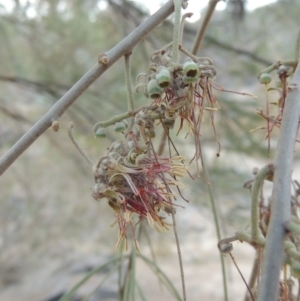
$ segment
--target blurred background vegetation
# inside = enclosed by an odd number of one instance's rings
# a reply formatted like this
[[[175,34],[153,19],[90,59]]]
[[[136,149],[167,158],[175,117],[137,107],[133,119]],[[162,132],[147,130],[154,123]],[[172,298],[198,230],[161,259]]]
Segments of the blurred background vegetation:
[[[113,254],[117,238],[117,228],[110,226],[114,219],[112,211],[104,199],[101,203],[92,200],[90,188],[93,180],[93,172],[73,146],[67,134],[68,121],[73,121],[75,128],[75,136],[81,146],[95,162],[111,143],[122,136],[110,129],[106,139],[99,140],[94,138],[92,128],[94,124],[126,111],[126,93],[123,64],[121,59],[89,88],[62,117],[60,130],[57,134],[49,130],[32,145],[6,172],[0,180],[0,300],[43,300],[69,288],[72,282],[69,268],[80,262],[84,272],[84,267],[97,264]],[[16,1],[0,1],[0,155],[4,154],[88,69],[96,63],[98,55],[107,51],[137,27],[149,14],[149,8],[141,2],[110,0],[51,0]],[[235,230],[247,227],[251,194],[242,187],[245,181],[252,179],[252,167],[261,167],[269,161],[264,130],[250,134],[250,130],[266,124],[255,113],[257,108],[265,108],[265,90],[258,82],[256,76],[263,69],[276,60],[293,58],[295,41],[299,25],[300,2],[295,0],[281,0],[252,11],[246,11],[244,0],[228,0],[224,10],[215,11],[199,56],[211,57],[218,72],[217,83],[229,90],[252,93],[259,97],[255,100],[250,97],[216,91],[216,96],[221,109],[215,114],[216,127],[221,146],[221,156],[216,158],[218,147],[209,120],[202,132],[201,143],[207,159],[224,235],[231,235]],[[214,287],[221,279],[216,237],[208,199],[205,178],[193,180],[186,178],[182,193],[190,202],[177,201],[186,208],[177,210],[178,231],[182,241],[183,259],[186,263],[188,294],[191,300],[198,300],[200,294],[218,300],[222,298],[222,290]],[[162,24],[134,49],[132,56],[132,78],[145,71],[149,63],[149,57],[153,51],[170,42],[172,38],[172,18]],[[180,291],[180,277],[177,261],[175,243],[172,233],[161,234],[148,230],[159,264],[167,270]],[[193,155],[193,139],[182,133],[178,137],[174,137],[181,155],[186,155],[188,163]],[[184,38],[186,48],[190,48],[199,25],[198,21],[186,24]],[[239,292],[231,276],[231,294],[234,299],[245,290],[242,283],[238,277]],[[143,238],[140,244],[142,253],[149,254],[149,246]],[[137,106],[149,104],[141,95],[135,95]],[[209,273],[211,277],[209,283],[199,287]],[[273,91],[269,96],[277,102],[279,96]],[[163,296],[157,281],[152,284],[157,287],[157,294]],[[276,130],[272,139],[271,159],[276,135]],[[244,258],[241,254],[241,266]]]

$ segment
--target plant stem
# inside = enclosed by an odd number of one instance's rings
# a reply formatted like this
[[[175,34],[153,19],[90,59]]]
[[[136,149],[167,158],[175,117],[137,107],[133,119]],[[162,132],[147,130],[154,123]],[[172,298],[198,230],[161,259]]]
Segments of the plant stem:
[[[192,53],[196,56],[200,48],[208,25],[212,15],[214,11],[217,4],[220,0],[210,0],[207,11],[198,32],[192,49]]]
[[[252,240],[254,243],[258,242],[261,235],[262,235],[259,226],[259,194],[264,181],[267,176],[272,176],[273,174],[273,166],[272,164],[268,164],[268,165],[259,170],[258,174],[257,174],[253,184],[252,190],[251,201],[251,236]]]
[[[215,201],[213,193],[212,184],[210,179],[209,178],[209,174],[206,165],[205,159],[203,158],[203,154],[201,154],[203,171],[204,172],[207,183],[206,184],[208,191],[210,202],[212,209],[214,220],[215,227],[218,240],[219,242],[221,239],[221,235],[218,217]],[[225,301],[228,301],[227,281],[225,265],[224,258],[221,252],[219,253],[220,257],[222,272],[223,283],[224,297]]]
[[[174,14],[174,24],[173,35],[172,54],[172,60],[174,63],[178,63],[179,59],[179,52],[180,32],[180,27],[181,9],[181,5],[182,1],[180,0],[173,0],[174,2],[175,13]]]
[[[288,87],[288,91],[281,124],[280,132],[275,155],[274,166],[274,174],[273,189],[271,201],[271,217],[268,229],[260,289],[259,294],[259,301],[273,301],[277,300],[279,284],[279,278],[282,262],[282,258],[284,247],[285,229],[284,224],[290,220],[291,216],[291,179],[295,141],[298,130],[300,111],[300,64],[298,64],[291,83]]]
[[[131,53],[129,53],[124,56],[125,62],[125,77],[127,92],[127,103],[128,111],[133,111],[134,109],[134,99],[132,90],[131,73],[131,63],[130,56],[131,58]],[[127,132],[128,133],[131,131],[134,124],[134,119],[135,118],[131,117],[130,123],[128,127]]]
[[[167,129],[164,129],[160,140],[157,152],[158,155],[162,155],[166,144],[167,134]]]
[[[122,300],[123,298],[123,294],[124,292],[122,284],[122,264],[124,260],[124,243],[125,242],[121,243],[120,248],[119,255],[120,253],[120,260],[121,264],[119,265],[118,274],[118,290],[119,300]]]
[[[97,293],[101,287],[109,278],[113,274],[114,274],[121,264],[122,261],[120,260],[117,264],[110,268],[109,271],[106,272],[103,279],[101,281],[93,290],[82,299],[82,301],[87,301],[91,300],[93,295]]]
[[[193,45],[191,53],[196,56],[199,50],[207,28],[209,22],[217,4],[220,0],[210,0],[208,10],[200,27]],[[212,208],[214,218],[214,222],[216,230],[218,241],[221,241],[221,236],[218,218],[212,186],[212,184],[209,178],[209,173],[206,167],[206,163],[203,157],[203,153],[201,151],[201,159],[203,170],[207,183],[206,182],[210,201]],[[220,257],[222,273],[224,296],[225,301],[228,301],[227,281],[226,274],[225,264],[223,256],[220,251]]]
[[[275,62],[271,65],[259,72],[258,76],[257,76],[259,80],[259,78],[262,73],[270,73],[275,70],[281,65],[283,65],[291,67],[295,69],[297,65],[298,61],[293,60],[289,60],[287,61],[277,61]]]
[[[96,133],[96,132],[99,128],[103,127],[105,128],[125,119],[129,117],[133,117],[140,111],[144,109],[153,110],[157,108],[157,105],[153,104],[155,105],[153,105],[149,107],[140,107],[132,111],[128,111],[123,113],[119,115],[115,115],[115,116],[108,120],[99,122],[95,124],[93,128],[93,132]],[[154,114],[153,116],[155,116]],[[157,116],[159,116],[158,114]]]
[[[89,279],[94,275],[102,270],[103,270],[111,265],[119,262],[121,258],[120,256],[117,256],[104,263],[104,264],[100,266],[95,268],[88,273],[87,273],[85,277],[81,280],[69,291],[64,294],[59,300],[60,301],[67,301],[71,299],[72,297],[81,286]]]
[[[186,294],[185,281],[183,265],[181,253],[180,244],[178,235],[176,226],[176,222],[175,215],[174,211],[172,211],[172,215],[173,229],[176,242],[178,256],[180,268],[181,277],[182,289],[183,297],[183,301],[186,301],[187,299]],[[172,207],[173,209],[173,206]]]
[[[140,286],[138,282],[136,282],[136,286],[138,291],[141,298],[141,301],[147,301],[146,296],[145,296],[143,291]]]
[[[182,301],[182,299],[176,289],[176,288],[172,282],[166,275],[159,267],[158,265],[140,253],[138,253],[137,256],[144,260],[144,262],[148,264],[151,269],[157,274],[160,274],[160,278],[162,279],[163,283],[167,289],[171,292],[178,301]]]
[[[174,210],[173,211],[174,208],[171,201],[172,215],[171,213],[172,216],[173,230],[175,238],[178,256],[180,270],[182,287],[183,301],[185,301],[187,300],[186,296],[186,292],[185,281],[183,265],[181,251],[179,239],[177,231],[176,220]],[[166,129],[165,129],[163,137],[161,139],[159,148],[157,154],[159,156],[162,154],[163,150],[163,145],[168,135],[166,131],[168,130]]]
[[[94,133],[96,133],[97,129],[102,127],[105,128],[123,120],[131,116],[133,116],[134,113],[129,111],[130,112],[126,112],[119,115],[117,115],[106,121],[96,123],[93,128]]]
[[[2,175],[15,160],[40,136],[49,128],[54,120],[58,120],[64,113],[86,89],[121,57],[127,53],[158,25],[172,13],[174,9],[173,1],[168,1],[165,5],[160,8],[156,13],[151,16],[119,43],[105,54],[106,60],[101,60],[106,63],[102,65],[101,61],[91,68],[67,93],[53,105],[49,111],[29,130],[20,138],[0,160],[0,175]]]
[[[129,282],[130,280],[129,287],[129,293],[130,299],[131,301],[135,301],[135,295],[136,277],[136,256],[137,252],[134,246],[132,246],[131,259],[131,264],[130,277]]]
[[[131,52],[127,54],[126,53],[124,57],[125,61],[125,78],[127,90],[127,97],[128,111],[133,111],[134,109],[134,100],[132,91],[131,74],[131,63],[130,59],[131,55]]]
[[[248,287],[249,285],[250,291],[255,285],[255,284],[257,277],[259,273],[259,255],[260,254],[256,253],[256,257],[254,261],[253,265],[249,282]],[[248,301],[250,300],[248,292],[247,292],[244,298],[244,301]]]
[[[72,142],[75,147],[83,157],[90,166],[93,166],[93,162],[92,161],[88,156],[80,147],[76,141],[73,134],[73,128],[74,126],[72,122],[69,123],[68,132],[69,136]]]

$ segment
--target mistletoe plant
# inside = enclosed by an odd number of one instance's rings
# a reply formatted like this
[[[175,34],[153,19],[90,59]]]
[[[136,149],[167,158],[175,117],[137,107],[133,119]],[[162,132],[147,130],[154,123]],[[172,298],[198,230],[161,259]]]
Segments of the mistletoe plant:
[[[188,134],[193,135],[195,150],[191,162],[195,161],[197,166],[197,175],[200,176],[201,164],[198,163],[203,161],[200,139],[201,135],[201,126],[205,116],[209,116],[211,125],[219,147],[217,154],[219,156],[220,144],[217,138],[214,122],[214,113],[218,110],[219,106],[214,96],[213,89],[245,95],[252,95],[245,93],[240,93],[226,90],[216,83],[217,72],[212,60],[207,57],[198,57],[186,49],[182,44],[182,38],[185,18],[192,16],[188,13],[183,16],[180,22],[175,22],[180,14],[179,3],[175,7],[175,20],[173,41],[152,53],[147,71],[138,75],[137,79],[136,92],[143,93],[146,98],[152,100],[148,106],[135,109],[131,83],[130,64],[130,53],[125,55],[125,73],[127,92],[128,111],[103,122],[98,122],[94,127],[95,135],[102,138],[106,136],[106,128],[113,125],[115,130],[124,134],[124,140],[115,141],[99,159],[94,168],[94,178],[95,182],[92,188],[93,197],[97,200],[107,199],[109,206],[113,209],[119,229],[117,248],[125,238],[127,248],[128,227],[133,234],[134,247],[139,251],[139,246],[135,228],[143,219],[147,220],[150,226],[160,232],[165,232],[172,225],[176,239],[182,278],[184,301],[186,297],[180,248],[175,225],[176,189],[183,198],[180,189],[180,178],[187,173],[187,167],[184,163],[184,157],[179,154],[176,147],[169,134],[174,128],[177,120],[179,125],[176,131],[178,135],[185,127]],[[161,143],[169,145],[169,155],[165,156],[155,150],[154,141],[157,137],[157,131],[166,133]],[[167,222],[167,214],[172,215],[172,223]],[[183,54],[183,59],[179,61],[179,53]],[[75,142],[76,147],[82,152]]]
[[[175,0],[166,4],[110,51],[99,56],[97,64],[88,71],[0,160],[0,175],[21,155],[21,153],[51,126],[54,131],[59,131],[59,119],[72,103],[102,74],[115,62],[124,55],[128,111],[103,122],[98,122],[94,127],[95,137],[106,137],[106,127],[114,126],[115,130],[123,133],[123,138],[113,142],[95,164],[84,154],[73,137],[71,124],[69,128],[69,134],[75,146],[93,168],[94,180],[92,187],[92,195],[97,200],[106,199],[112,210],[119,228],[117,245],[120,254],[108,262],[92,271],[60,300],[69,300],[79,287],[94,274],[105,268],[110,267],[110,273],[119,271],[119,300],[135,300],[135,294],[137,290],[142,300],[146,300],[135,276],[136,257],[143,259],[164,282],[177,300],[187,300],[184,273],[179,241],[176,228],[175,212],[178,206],[175,201],[178,194],[184,199],[181,190],[181,178],[187,174],[191,177],[184,157],[180,155],[169,133],[175,129],[178,136],[182,131],[193,136],[195,151],[189,163],[196,162],[197,176],[204,172],[213,208],[215,208],[212,189],[200,141],[202,126],[205,115],[209,118],[218,146],[217,156],[219,155],[220,147],[214,122],[215,114],[219,107],[214,95],[214,89],[251,96],[251,94],[227,91],[216,83],[217,70],[210,58],[197,56],[207,25],[218,0],[211,0],[191,52],[182,45],[184,20],[192,14],[181,15],[181,7],[187,8],[187,1]],[[249,242],[257,251],[257,257],[254,276],[247,286],[252,299],[261,301],[292,300],[296,298],[291,291],[291,278],[299,275],[300,267],[299,237],[300,233],[297,212],[299,189],[299,182],[292,182],[297,186],[292,197],[291,192],[291,178],[294,147],[299,123],[300,109],[300,69],[298,65],[299,53],[299,43],[297,43],[296,59],[292,61],[277,62],[260,73],[259,78],[261,83],[265,85],[267,92],[276,89],[280,93],[277,116],[273,117],[270,113],[268,100],[265,112],[259,110],[258,114],[267,120],[267,136],[268,140],[274,127],[280,127],[280,132],[275,159],[257,172],[253,183],[246,183],[252,192],[251,229],[246,231],[239,231],[232,237],[220,240],[218,245],[221,252],[231,254],[233,240]],[[178,253],[182,283],[182,297],[155,263],[141,254],[138,242],[142,232],[145,231],[144,220],[154,229],[162,233],[173,227]],[[149,65],[146,71],[138,76],[135,90],[147,97],[147,105],[139,108],[135,108],[131,79],[130,59],[133,48],[140,41],[153,29],[170,15],[175,10],[172,42],[153,52],[149,59]],[[270,203],[265,203],[262,194],[264,180],[273,181],[273,191]],[[269,87],[271,79],[269,72],[276,70],[282,87]],[[134,247],[129,255],[123,255],[124,245],[127,249],[130,231]],[[226,276],[224,262],[221,255],[224,284],[224,294],[227,301]],[[156,150],[154,140],[163,132],[159,150]],[[216,211],[214,210],[217,232],[220,239],[220,233]],[[168,155],[162,153],[164,144],[168,146]],[[122,273],[124,260],[127,260],[127,269]],[[284,271],[283,281],[279,276],[282,267]],[[261,278],[260,273],[261,261],[263,266]],[[170,214],[172,221],[167,220]],[[287,266],[291,272],[289,276]]]

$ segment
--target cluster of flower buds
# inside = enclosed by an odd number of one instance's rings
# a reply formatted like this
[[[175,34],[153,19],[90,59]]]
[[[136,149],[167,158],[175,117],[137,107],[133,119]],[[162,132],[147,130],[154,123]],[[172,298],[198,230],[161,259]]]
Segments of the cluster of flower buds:
[[[187,96],[189,85],[198,83],[201,78],[207,77],[214,78],[216,75],[216,71],[210,59],[203,58],[199,58],[200,63],[189,58],[184,64],[176,64],[169,62],[166,66],[153,63],[149,66],[148,70],[149,70],[148,74],[142,73],[137,77],[137,82],[136,91],[144,93],[146,97],[153,99],[163,98],[163,92],[168,93],[173,92],[175,96],[180,97]]]
[[[266,108],[265,112],[260,109],[257,112],[257,114],[267,121],[267,126],[259,127],[251,131],[253,132],[260,129],[266,129],[267,131],[266,138],[268,138],[268,149],[270,149],[270,139],[271,133],[274,128],[281,126],[282,115],[284,110],[286,96],[289,83],[288,82],[289,78],[293,75],[298,62],[296,61],[279,61],[281,62],[274,63],[270,66],[259,73],[258,78],[260,83],[266,86],[266,92],[270,91],[275,90],[279,92],[279,94],[277,102],[271,102],[270,104],[277,105],[277,112],[272,114],[270,113],[269,102],[267,98],[266,103]],[[272,88],[272,79],[271,72],[275,70],[277,71],[277,78],[275,84]]]
[[[174,209],[172,187],[178,187],[177,177],[183,176],[187,170],[181,156],[167,157],[158,155],[153,148],[151,139],[155,137],[157,125],[162,125],[165,131],[173,128],[177,118],[181,119],[179,131],[182,127],[183,120],[186,120],[195,137],[195,145],[196,149],[194,158],[198,160],[201,154],[199,140],[201,119],[207,103],[210,114],[215,110],[210,81],[215,81],[216,71],[210,59],[191,56],[183,63],[175,63],[170,60],[168,47],[155,52],[151,57],[151,62],[147,73],[143,73],[138,76],[136,91],[142,92],[149,98],[154,99],[153,103],[146,107],[130,112],[130,115],[124,114],[105,122],[99,123],[94,126],[95,136],[105,137],[105,127],[115,123],[115,130],[124,132],[126,141],[115,141],[99,160],[94,170],[94,176],[95,182],[92,188],[93,196],[97,201],[106,197],[109,205],[113,208],[120,231],[118,244],[126,235],[126,231],[129,225],[133,229],[136,223],[142,218],[147,219],[151,227],[161,232],[166,231],[169,224],[165,221],[165,217],[162,213],[173,213]],[[133,116],[131,123],[127,129],[125,119]]]
[[[93,197],[97,200],[104,198],[108,199],[108,203],[114,210],[120,230],[119,239],[119,243],[126,235],[126,231],[128,224],[132,227],[142,218],[146,218],[151,226],[162,233],[168,229],[168,224],[163,220],[166,218],[159,214],[163,211],[169,213],[173,211],[172,196],[171,187],[178,184],[174,177],[185,175],[186,169],[182,157],[161,157],[151,152],[147,146],[141,147],[138,141],[138,132],[133,136],[128,135],[127,142],[115,141],[100,159],[94,169],[94,176],[95,182],[92,188]]]
[[[189,60],[182,65],[184,66],[177,66],[176,69],[173,66],[168,68],[164,66],[158,66],[156,73],[151,75],[148,80],[146,92],[148,97],[154,99],[160,98],[164,91],[167,89],[178,86],[178,83],[180,83],[179,88],[182,89],[191,83],[195,83],[198,81],[199,73],[199,67],[193,60]],[[173,79],[177,79],[176,81]]]
[[[199,135],[199,127],[201,123],[199,120],[200,116],[206,108],[210,109],[215,106],[212,94],[204,91],[210,90],[210,80],[214,81],[216,75],[216,71],[210,58],[193,57],[193,59],[189,57],[185,62],[176,64],[172,62],[165,51],[158,51],[156,55],[152,55],[151,59],[151,63],[148,68],[148,73],[142,73],[138,75],[137,82],[136,91],[144,93],[146,97],[154,99],[154,103],[160,105],[157,111],[159,114],[159,118],[164,127],[172,129],[178,116],[181,120],[180,130],[182,127],[182,121],[186,119],[191,130],[195,135]],[[209,104],[205,105],[207,97]]]
[[[180,49],[188,58],[182,63],[174,63],[171,59],[171,51],[168,45],[167,46],[153,53],[151,57],[147,73],[140,73],[137,78],[136,92],[144,93],[147,98],[154,99],[153,104],[158,104],[159,119],[165,130],[173,128],[177,118],[180,122],[178,133],[182,128],[185,120],[188,127],[188,133],[193,133],[195,141],[195,154],[193,158],[196,160],[197,168],[197,174],[200,175],[200,168],[199,164],[201,153],[199,141],[200,134],[200,127],[206,110],[211,118],[211,123],[214,127],[213,113],[218,109],[218,104],[214,98],[212,88],[221,89],[215,82],[216,70],[211,59],[204,57],[197,57],[189,53],[181,47]]]

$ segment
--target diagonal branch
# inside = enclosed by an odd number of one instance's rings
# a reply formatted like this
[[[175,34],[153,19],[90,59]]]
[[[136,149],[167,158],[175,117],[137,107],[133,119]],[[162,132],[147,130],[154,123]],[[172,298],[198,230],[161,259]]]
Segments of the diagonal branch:
[[[220,0],[210,0],[209,2],[207,11],[200,27],[197,33],[192,50],[192,53],[196,55],[201,46],[201,44],[204,38],[205,32],[206,34],[207,27],[214,11],[215,11],[216,6]]]
[[[132,50],[133,47],[137,44],[158,25],[172,13],[174,9],[173,1],[168,1],[164,6],[146,20],[130,34],[118,44],[101,57],[98,63],[94,66],[59,100],[53,106],[31,129],[22,136],[0,160],[0,175],[2,175],[8,168],[32,143],[50,127],[53,121],[59,119],[64,113],[87,88],[121,57]]]

